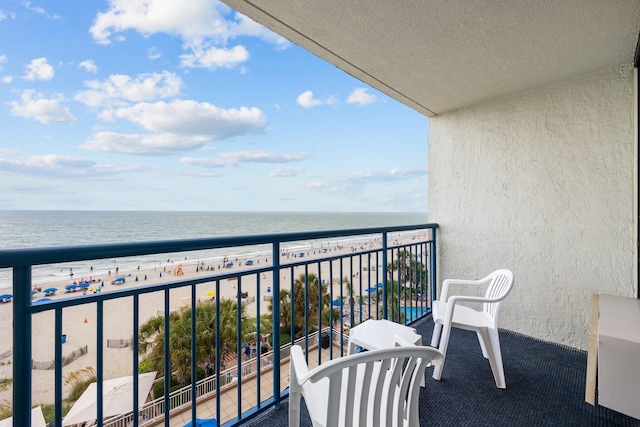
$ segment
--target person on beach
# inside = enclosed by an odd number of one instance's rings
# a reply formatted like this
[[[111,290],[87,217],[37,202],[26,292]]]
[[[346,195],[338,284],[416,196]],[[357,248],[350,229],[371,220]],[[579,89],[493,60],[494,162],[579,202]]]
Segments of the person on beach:
[[[245,343],[244,348],[244,353],[246,357],[246,360],[250,359],[251,349],[248,343]]]

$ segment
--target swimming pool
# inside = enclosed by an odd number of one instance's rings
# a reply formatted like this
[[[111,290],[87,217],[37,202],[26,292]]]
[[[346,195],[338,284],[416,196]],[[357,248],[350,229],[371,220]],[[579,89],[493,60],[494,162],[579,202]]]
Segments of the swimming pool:
[[[402,312],[404,312],[405,316],[405,321],[409,322],[422,316],[427,311],[426,308],[413,306],[413,307],[400,306],[401,313]]]

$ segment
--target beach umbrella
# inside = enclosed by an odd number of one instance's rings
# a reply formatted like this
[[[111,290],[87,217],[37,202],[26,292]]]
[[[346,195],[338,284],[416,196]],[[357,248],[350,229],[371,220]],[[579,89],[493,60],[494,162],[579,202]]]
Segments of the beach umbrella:
[[[332,306],[336,307],[340,307],[344,305],[344,302],[338,299],[332,301]]]
[[[54,295],[57,290],[57,288],[55,288],[51,287],[53,288],[48,288],[44,290],[44,294],[47,295]]]
[[[4,294],[0,295],[0,302],[4,303],[7,302],[11,301],[13,297],[12,294]]]
[[[129,376],[103,381],[103,413],[104,417],[110,417],[128,413],[132,411],[133,407],[133,376]],[[63,421],[62,425],[65,426],[87,422],[96,420],[97,414],[97,384],[94,382],[89,385],[67,414]],[[139,407],[143,406],[151,388],[157,372],[152,372],[139,375],[138,390],[138,399]]]
[[[370,293],[374,293],[377,292],[377,287],[371,287],[367,289],[366,292],[370,294]]]
[[[196,422],[195,427],[216,427],[218,426],[217,422],[215,418],[211,418],[213,419],[196,419]],[[190,423],[185,424],[184,427],[192,427],[192,422],[188,422]]]
[[[46,427],[46,423],[40,406],[31,409],[31,427]],[[10,417],[0,421],[0,427],[13,427],[13,417]]]
[[[226,267],[231,268],[229,267],[233,267],[233,262],[230,262],[226,264]]]
[[[208,297],[215,297],[216,295],[216,291],[210,291],[205,294]]]
[[[90,287],[90,284],[88,283],[82,283],[78,285],[77,284],[77,288],[85,289]]]
[[[69,284],[65,286],[65,290],[69,291],[74,290],[77,288],[77,285],[73,284]]]
[[[250,260],[247,260],[245,264],[248,265],[253,265],[253,260],[249,259]]]
[[[39,299],[35,301],[34,300],[34,304],[41,303],[49,301],[51,301],[51,299],[49,298],[41,298]]]

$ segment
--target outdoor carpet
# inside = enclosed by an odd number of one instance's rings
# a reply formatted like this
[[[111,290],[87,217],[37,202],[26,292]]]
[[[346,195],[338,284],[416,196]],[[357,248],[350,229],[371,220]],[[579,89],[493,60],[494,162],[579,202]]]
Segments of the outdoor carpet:
[[[431,379],[432,367],[427,370],[427,386],[421,390],[420,403],[420,426],[573,426],[577,427],[594,426],[640,426],[640,421],[601,406],[592,406],[584,401],[586,376],[586,352],[565,346],[534,339],[511,331],[500,330],[501,345],[507,388],[503,390],[496,387],[488,360],[483,357],[475,332],[454,329],[451,335],[449,347],[441,382]],[[280,409],[272,409],[244,424],[251,427],[265,425],[288,426],[288,408],[286,399]],[[429,318],[412,324],[423,337],[423,343],[429,344],[434,324]],[[310,420],[303,400],[301,404],[301,426],[311,426]]]

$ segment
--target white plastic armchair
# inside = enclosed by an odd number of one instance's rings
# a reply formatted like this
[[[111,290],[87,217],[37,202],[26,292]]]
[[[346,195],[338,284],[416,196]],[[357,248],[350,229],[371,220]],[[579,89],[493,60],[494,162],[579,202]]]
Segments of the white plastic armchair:
[[[502,268],[479,280],[467,280],[447,279],[443,283],[440,297],[433,304],[432,314],[435,323],[432,337],[431,346],[438,348],[445,359],[452,327],[475,331],[481,346],[483,356],[489,360],[497,388],[506,388],[498,331],[497,321],[500,304],[508,295],[512,288],[514,281],[513,272]],[[455,285],[485,285],[489,283],[484,297],[472,296],[450,295],[450,286]],[[442,364],[434,369],[433,378],[440,381],[444,364],[444,359]],[[482,303],[482,310],[477,310],[459,303],[466,302]]]
[[[396,337],[396,343],[399,347],[370,351],[354,354],[328,361],[309,372],[301,346],[291,346],[289,409],[289,427],[298,427],[300,420],[300,399],[304,396],[307,409],[314,427],[380,426],[384,427],[419,426],[418,407],[420,388],[419,384],[428,364],[440,365],[443,359],[439,351],[431,347],[417,346],[401,337]]]

